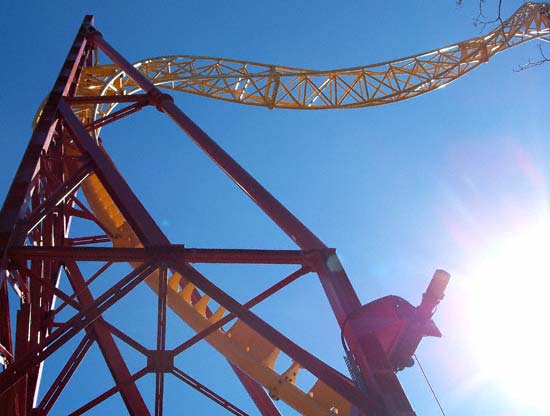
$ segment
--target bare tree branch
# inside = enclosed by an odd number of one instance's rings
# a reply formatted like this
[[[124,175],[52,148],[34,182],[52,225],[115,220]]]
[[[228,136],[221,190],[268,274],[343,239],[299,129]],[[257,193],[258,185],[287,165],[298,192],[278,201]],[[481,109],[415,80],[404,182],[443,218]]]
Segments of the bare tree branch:
[[[485,13],[486,4],[486,0],[479,0],[478,8],[478,14],[474,19],[473,17],[473,22],[475,27],[481,26],[480,30],[483,31],[486,25],[496,23],[502,24],[503,22],[501,15],[502,5],[502,0],[498,0],[497,14],[496,17],[490,20],[487,17]],[[463,6],[465,0],[456,0],[457,7]]]
[[[517,66],[519,67],[515,69],[514,68],[514,72],[518,72],[538,66],[550,61],[550,58],[547,57],[544,52],[542,46],[542,44],[539,44],[538,47],[541,58],[539,60],[533,61],[529,59],[527,64]]]
[[[487,25],[497,23],[503,26],[503,20],[501,14],[503,0],[498,0],[497,11],[496,17],[490,20],[485,16],[486,0],[479,0],[478,6],[479,8],[478,15],[472,20],[475,27],[481,26],[480,31],[483,31]],[[519,66],[513,70],[518,72],[538,66],[550,61],[550,57],[545,54],[541,43],[538,46],[540,57],[538,60],[533,60],[529,59],[527,63]],[[464,5],[464,0],[456,0],[456,4],[460,7]],[[550,14],[550,13],[547,9],[546,13]],[[550,39],[546,40],[550,42]]]

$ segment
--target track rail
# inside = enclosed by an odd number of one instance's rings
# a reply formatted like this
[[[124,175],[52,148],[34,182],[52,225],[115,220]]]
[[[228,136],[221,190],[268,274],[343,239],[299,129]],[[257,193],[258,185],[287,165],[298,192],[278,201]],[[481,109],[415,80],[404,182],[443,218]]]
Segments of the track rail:
[[[236,103],[274,108],[311,110],[365,107],[387,104],[412,98],[445,86],[484,63],[497,53],[534,39],[550,40],[550,3],[526,3],[501,25],[485,35],[416,55],[380,63],[341,69],[321,70],[304,69],[230,59],[183,55],[148,58],[134,64],[144,75],[158,87]],[[140,91],[139,87],[123,72],[110,65],[97,65],[85,69],[79,84],[79,95],[96,94],[100,91],[102,95],[131,95]],[[92,113],[95,119],[103,117],[112,111],[115,104],[96,105]]]

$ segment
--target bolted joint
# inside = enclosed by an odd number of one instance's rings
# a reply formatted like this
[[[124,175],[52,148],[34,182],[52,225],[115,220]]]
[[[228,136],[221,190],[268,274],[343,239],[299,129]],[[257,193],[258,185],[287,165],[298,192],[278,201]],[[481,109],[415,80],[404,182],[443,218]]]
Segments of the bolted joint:
[[[170,245],[148,246],[144,247],[143,249],[146,254],[147,258],[155,261],[160,268],[166,261],[183,260],[185,255],[185,246],[182,244],[168,244]]]
[[[306,265],[316,272],[319,272],[320,270],[327,269],[332,272],[337,272],[342,270],[342,266],[336,254],[336,249],[332,248],[326,248],[322,249],[316,249],[310,250],[305,252],[307,262],[304,264]]]
[[[166,93],[162,93],[159,89],[155,88],[150,91],[146,94],[148,95],[150,104],[155,106],[159,112],[164,112],[164,104],[168,102],[173,103],[173,97]]]
[[[173,351],[167,350],[150,350],[147,356],[147,366],[149,372],[162,373],[166,373],[171,371],[174,367],[174,355]]]
[[[85,33],[86,31],[86,36],[90,41],[94,41],[95,39],[99,39],[103,38],[103,36],[101,32],[97,30],[94,26],[90,24],[86,24],[84,27]]]

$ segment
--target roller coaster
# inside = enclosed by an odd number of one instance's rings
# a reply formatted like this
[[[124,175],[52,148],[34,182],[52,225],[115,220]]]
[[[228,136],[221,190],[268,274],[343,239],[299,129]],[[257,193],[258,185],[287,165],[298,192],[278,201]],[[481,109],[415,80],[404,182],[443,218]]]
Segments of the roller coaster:
[[[550,4],[526,3],[494,30],[485,35],[417,55],[378,64],[331,70],[312,70],[218,58],[193,56],[168,56],[144,59],[131,65],[94,26],[93,16],[85,17],[52,90],[37,114],[34,130],[0,213],[0,363],[0,415],[48,415],[92,346],[97,343],[114,381],[114,386],[72,412],[72,416],[83,414],[113,395],[121,396],[129,415],[163,415],[164,377],[169,374],[200,392],[232,414],[245,415],[244,411],[177,367],[173,359],[198,342],[207,342],[226,359],[262,415],[281,415],[274,403],[280,399],[303,415],[415,415],[414,411],[395,373],[412,365],[412,357],[423,336],[442,336],[431,318],[443,295],[450,274],[437,269],[418,307],[397,296],[388,296],[362,306],[336,254],[232,158],[176,105],[167,91],[178,91],[241,104],[273,108],[311,110],[365,107],[398,102],[441,88],[507,49],[534,39],[550,39]],[[100,129],[150,105],[167,115],[209,156],[300,249],[294,250],[222,249],[193,248],[172,244],[126,183],[101,143]],[[317,275],[340,327],[349,377],[342,374],[299,346],[250,309],[309,272]],[[193,266],[203,264],[274,264],[294,266],[294,271],[244,304],[237,301]],[[105,312],[143,282],[158,295],[156,349],[149,349],[103,317]],[[51,385],[41,386],[42,365],[62,347],[75,338],[80,340]],[[172,350],[166,348],[167,307],[197,333]],[[132,374],[115,338],[146,357],[146,366]],[[147,374],[155,374],[155,410],[149,409],[136,382]],[[111,279],[110,287],[95,297],[89,287],[121,264],[129,265],[128,272]],[[96,228],[98,233],[74,236],[71,222],[77,219]],[[315,380],[310,389],[304,390],[295,381],[301,372],[309,372]],[[69,281],[73,292],[60,289],[61,276]],[[284,371],[277,370],[283,357],[291,363]],[[19,305],[10,304],[10,290],[17,295]],[[112,61],[108,64],[99,64],[100,52]],[[88,263],[98,269],[90,273]]]

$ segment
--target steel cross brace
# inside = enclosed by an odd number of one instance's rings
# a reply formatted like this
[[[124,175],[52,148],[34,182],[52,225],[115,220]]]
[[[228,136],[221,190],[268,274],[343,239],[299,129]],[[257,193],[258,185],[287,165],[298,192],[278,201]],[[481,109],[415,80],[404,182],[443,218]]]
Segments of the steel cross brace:
[[[47,151],[58,122],[57,112],[59,101],[71,91],[90,46],[86,37],[87,29],[93,22],[93,18],[89,15],[84,21],[78,33],[40,116],[15,177],[9,190],[0,214],[0,244],[6,247],[17,222],[27,207],[28,197],[32,181],[40,168],[40,158],[43,152]],[[15,244],[22,243],[17,241],[11,241]]]
[[[28,351],[25,356],[20,357],[16,357],[16,361],[3,372],[0,376],[0,396],[8,391],[12,385],[23,377],[34,366],[39,364],[56,351],[81,330],[86,328],[99,318],[101,314],[133,289],[138,284],[147,278],[156,267],[147,264],[144,264],[131,272],[96,299],[86,305],[77,313],[38,344]],[[140,414],[148,414],[147,410],[146,412]]]
[[[33,314],[30,305],[24,304],[18,314],[15,341],[15,352],[13,344],[8,293],[6,282],[7,274],[7,254],[5,250],[10,244],[22,245],[21,235],[17,233],[17,224],[29,207],[34,180],[41,168],[42,161],[41,157],[48,149],[57,126],[57,105],[62,96],[69,94],[76,80],[83,61],[90,48],[86,36],[86,27],[93,23],[93,19],[89,16],[84,21],[77,34],[43,109],[42,114],[34,130],[0,212],[0,244],[4,249],[0,256],[0,343],[5,351],[4,355],[9,358],[11,364],[15,359],[16,353],[27,348],[36,339],[29,339],[29,331],[32,326],[33,338],[37,333],[36,323],[30,321]],[[35,370],[32,377],[13,386],[9,393],[0,402],[0,414],[22,414],[26,413],[32,400],[29,395],[37,388],[39,373]]]
[[[105,41],[99,32],[89,26],[89,37],[93,43],[126,72],[149,96],[151,101],[160,110],[165,112],[253,199],[302,249],[326,250],[326,246],[248,173],[239,165],[183,113],[173,102],[170,96],[163,94]],[[77,120],[66,103],[62,101],[58,104],[66,126],[72,137],[76,139],[83,152],[88,155],[95,154],[92,158],[96,166],[96,174],[105,186],[118,207],[125,206],[124,216],[131,227],[145,246],[152,245],[165,245],[169,242],[151,218],[135,215],[140,211],[145,212],[143,207],[127,187],[123,187],[124,181],[109,171],[109,160],[97,147],[87,134],[86,130]],[[335,254],[320,257],[316,268],[330,303],[341,327],[349,315],[360,307],[359,300]],[[376,382],[371,375],[369,363],[364,350],[352,331],[347,331],[347,341],[366,377],[367,382],[373,393],[381,393]],[[124,204],[133,198],[132,204]],[[398,390],[402,389],[397,382]],[[401,396],[405,397],[401,390]]]
[[[120,392],[127,409],[138,412],[143,415],[149,414],[147,407],[135,383],[126,383],[126,380],[130,378],[130,373],[121,353],[108,329],[105,327],[103,319],[94,305],[94,300],[76,263],[66,263],[67,274],[70,282],[81,304],[83,309],[89,309],[91,314],[97,315],[96,319],[92,321],[90,325],[85,328],[87,333],[95,338],[116,384],[120,386]],[[130,403],[131,400],[135,401]]]

